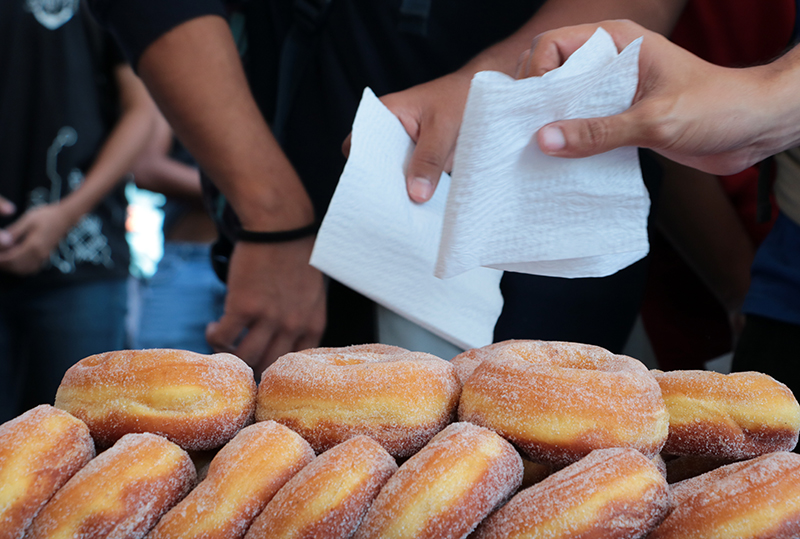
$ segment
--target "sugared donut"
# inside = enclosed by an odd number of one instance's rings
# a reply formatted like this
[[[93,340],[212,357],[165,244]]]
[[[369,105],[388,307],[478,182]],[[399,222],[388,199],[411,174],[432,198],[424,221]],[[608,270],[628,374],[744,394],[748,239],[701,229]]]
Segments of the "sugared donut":
[[[523,468],[520,456],[510,444],[491,431],[468,423],[454,423],[435,436],[423,449],[404,463],[386,484],[370,508],[355,535],[354,539],[460,539],[466,537],[490,512],[513,494],[522,482]]]
[[[771,452],[792,450],[797,444],[800,431],[800,406],[789,388],[766,374],[751,372],[724,374],[711,371],[690,370],[686,371],[654,372],[670,415],[669,435],[663,451],[667,454],[680,455],[700,455],[741,460]]]
[[[541,482],[516,494],[510,501],[483,522],[474,535],[475,539],[516,539],[538,537],[557,539],[599,537],[613,539],[631,539],[643,537],[661,522],[669,509],[669,493],[666,481],[652,461],[635,450],[623,448],[595,450],[579,461],[555,473]]]
[[[204,355],[182,350],[152,349],[115,351],[91,356],[80,361],[67,371],[57,392],[55,406],[71,413],[86,422],[98,446],[108,446],[127,433],[149,432],[161,435],[188,450],[203,450],[221,446],[252,420],[255,407],[256,386],[251,367],[231,354]]]
[[[490,358],[486,358],[474,371],[463,387],[459,408],[459,419],[490,428],[515,444],[530,460],[562,466],[577,461],[595,449],[615,447],[629,447],[640,451],[651,458],[659,453],[667,437],[669,419],[658,383],[643,364],[629,357],[613,354],[599,347],[572,343],[533,341],[513,341],[504,346],[497,346]]]
[[[147,539],[235,539],[243,537],[256,517],[284,484],[314,458],[313,451],[306,441],[289,429],[272,421],[267,421],[248,426],[220,450],[211,462],[206,476],[192,492],[162,518]]]
[[[18,539],[22,537],[35,516],[45,504],[72,476],[95,456],[94,444],[87,427],[83,422],[65,412],[48,405],[41,405],[0,426],[0,539]]]
[[[123,437],[109,449],[100,454],[75,474],[49,501],[34,520],[25,539],[51,539],[56,537],[134,539],[144,537],[161,516],[187,493],[195,482],[195,469],[187,453],[175,444],[162,437],[151,434],[131,434]]]
[[[454,368],[446,361],[431,355],[386,345],[373,344],[338,348],[318,348],[284,355],[264,371],[258,390],[256,421],[274,420],[296,431],[308,441],[318,454],[356,435],[367,435],[378,441],[394,457],[405,457],[413,454],[451,421],[457,406],[460,388]]]
[[[800,536],[800,455],[787,452],[776,452],[753,459],[728,465],[702,475],[675,484],[672,490],[673,510],[660,526],[647,539],[685,539],[723,538],[750,539],[762,538],[779,539],[792,539]]]
[[[293,539],[310,538],[345,539],[351,536],[381,488],[397,469],[395,461],[380,444],[366,436],[356,436],[323,453],[285,484],[257,518],[245,537],[249,539]]]
[[[452,358],[451,363],[455,368],[460,381],[463,386],[474,371],[481,363],[487,359],[492,358],[500,350],[511,346],[522,345],[531,341],[519,340],[509,340],[495,343],[479,348],[468,349]]]

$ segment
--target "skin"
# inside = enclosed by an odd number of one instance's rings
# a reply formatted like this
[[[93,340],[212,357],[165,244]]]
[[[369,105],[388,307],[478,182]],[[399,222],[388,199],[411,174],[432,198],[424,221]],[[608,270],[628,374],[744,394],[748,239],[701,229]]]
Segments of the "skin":
[[[225,21],[213,15],[187,21],[160,37],[145,50],[136,68],[179,138],[230,202],[246,229],[256,231],[280,231],[302,228],[314,220],[312,205],[294,169],[280,149],[251,97],[232,37]],[[237,243],[231,259],[225,313],[220,320],[207,326],[206,337],[215,350],[235,353],[254,368],[257,374],[286,352],[317,346],[325,325],[325,294],[322,275],[308,264],[314,238],[278,244]],[[472,74],[488,68],[513,74],[520,52],[528,48],[535,35],[552,28],[613,17],[630,17],[657,31],[668,31],[676,19],[684,0],[551,0],[515,34],[487,50],[454,74],[382,98],[398,117],[417,144],[408,171],[408,188],[411,199],[422,203],[431,197],[442,172],[451,162]]]
[[[251,96],[229,28],[223,18],[208,16],[187,21],[160,37],[145,50],[138,64],[138,71],[175,132],[234,208],[245,229],[257,231],[291,230],[305,226],[314,220],[312,204],[295,171],[277,144]],[[297,241],[272,244],[237,242],[230,261],[225,311],[221,319],[208,325],[205,336],[215,350],[234,353],[248,363],[258,375],[277,358],[291,351],[317,346],[325,325],[325,293],[322,274],[308,264],[314,239],[310,237]]]
[[[800,144],[800,99],[796,90],[800,84],[800,48],[796,48],[770,64],[740,69],[725,68],[708,63],[631,21],[618,20],[558,29],[541,35],[520,62],[519,77],[539,76],[559,66],[601,26],[610,33],[620,50],[639,37],[644,36],[640,57],[640,81],[633,105],[623,113],[609,117],[558,121],[543,127],[536,136],[543,153],[559,157],[585,157],[623,146],[637,146],[652,149],[672,160],[709,173],[724,175],[736,173],[770,155]]]
[[[48,261],[51,253],[74,225],[105,197],[128,171],[137,155],[145,146],[157,111],[143,84],[128,65],[121,65],[114,70],[120,93],[121,116],[100,150],[96,159],[86,174],[84,182],[81,187],[57,202],[29,209],[5,229],[0,229],[0,270],[23,276],[37,274]],[[0,213],[7,216],[13,216],[17,210],[10,202],[0,197]]]

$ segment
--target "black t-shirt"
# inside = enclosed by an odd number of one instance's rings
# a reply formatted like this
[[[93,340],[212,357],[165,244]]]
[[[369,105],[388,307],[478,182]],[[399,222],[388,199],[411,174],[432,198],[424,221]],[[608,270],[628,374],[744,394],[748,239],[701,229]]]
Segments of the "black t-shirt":
[[[57,201],[79,187],[118,115],[117,96],[112,69],[123,60],[112,40],[91,20],[79,0],[4,0],[0,5],[0,194],[17,205],[17,215],[0,219],[0,226],[5,227],[18,218],[25,209]],[[44,285],[123,276],[128,274],[129,253],[125,235],[126,201],[122,182],[95,210],[84,216],[54,251],[46,268],[40,273],[25,280]],[[18,277],[0,272],[0,286],[13,286],[20,282]]]

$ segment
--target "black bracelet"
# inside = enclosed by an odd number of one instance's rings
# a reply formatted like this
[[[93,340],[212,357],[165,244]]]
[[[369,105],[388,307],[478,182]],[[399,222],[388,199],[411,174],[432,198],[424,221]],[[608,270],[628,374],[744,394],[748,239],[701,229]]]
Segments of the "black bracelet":
[[[291,230],[270,232],[258,232],[241,229],[237,232],[236,239],[240,241],[255,243],[278,243],[292,241],[314,235],[318,230],[320,225],[316,221],[306,226],[301,228]]]

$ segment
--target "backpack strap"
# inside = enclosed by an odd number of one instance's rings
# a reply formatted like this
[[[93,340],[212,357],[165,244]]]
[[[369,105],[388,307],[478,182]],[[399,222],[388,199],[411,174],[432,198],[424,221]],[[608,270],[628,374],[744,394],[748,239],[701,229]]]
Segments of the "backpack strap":
[[[278,81],[275,118],[271,127],[274,135],[279,142],[283,142],[287,121],[292,108],[296,92],[306,68],[320,39],[321,31],[328,16],[332,0],[293,0],[293,22],[284,41],[279,62]]]

